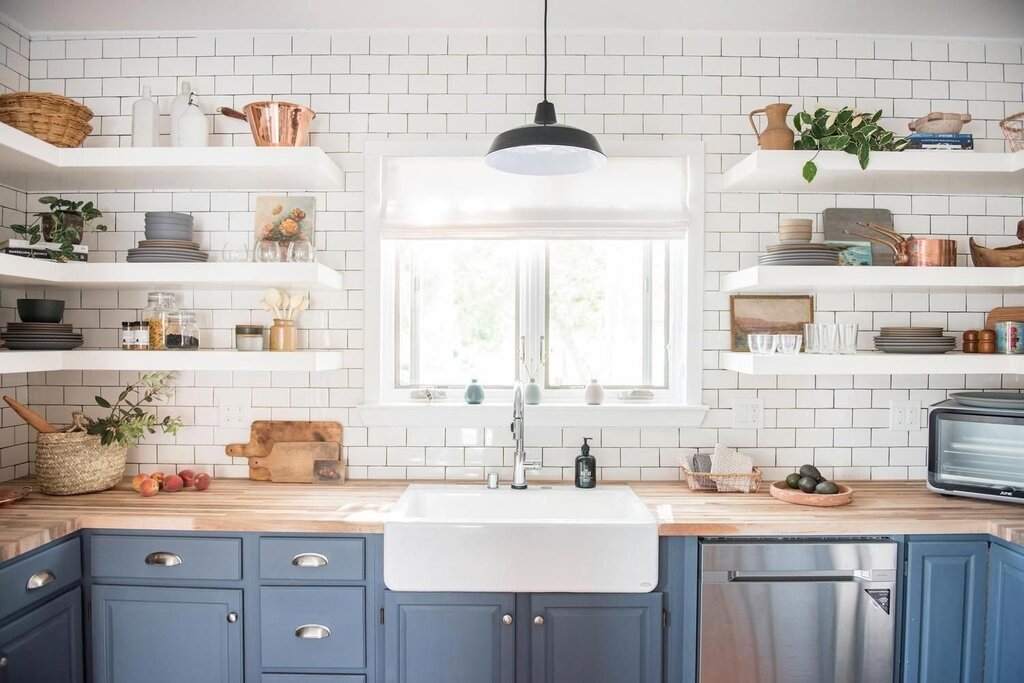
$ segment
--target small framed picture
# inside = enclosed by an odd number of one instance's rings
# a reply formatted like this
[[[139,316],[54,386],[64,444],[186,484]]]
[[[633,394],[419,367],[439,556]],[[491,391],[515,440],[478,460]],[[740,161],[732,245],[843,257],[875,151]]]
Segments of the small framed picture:
[[[837,247],[839,256],[839,266],[869,266],[873,265],[872,244],[866,241],[825,241],[826,245]]]
[[[749,351],[747,336],[751,334],[803,334],[804,324],[813,322],[813,296],[807,295],[732,295],[730,302],[731,351]]]
[[[313,242],[316,207],[316,196],[261,196],[256,198],[255,221],[256,242],[267,240],[280,243],[283,249],[291,242]]]
[[[345,482],[345,460],[314,460],[313,483],[325,485],[339,485]]]

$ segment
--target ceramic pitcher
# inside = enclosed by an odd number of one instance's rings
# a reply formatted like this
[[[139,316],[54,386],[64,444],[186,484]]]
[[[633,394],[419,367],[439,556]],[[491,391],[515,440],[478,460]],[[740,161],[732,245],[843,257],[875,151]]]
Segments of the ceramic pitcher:
[[[776,103],[750,112],[749,117],[752,128],[757,136],[759,147],[764,150],[793,150],[795,134],[787,124],[788,112],[792,105],[787,103]],[[764,114],[767,119],[767,125],[763,132],[759,131],[754,119],[755,114]]]

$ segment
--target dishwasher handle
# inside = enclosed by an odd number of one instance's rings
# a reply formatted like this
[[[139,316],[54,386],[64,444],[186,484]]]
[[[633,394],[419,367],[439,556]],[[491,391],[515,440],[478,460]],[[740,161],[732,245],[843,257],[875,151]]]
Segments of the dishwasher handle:
[[[833,583],[846,582],[867,583],[892,582],[896,580],[896,569],[890,570],[776,570],[754,571],[745,570],[711,571],[703,571],[701,579],[702,583],[710,584],[737,583],[795,583],[804,582]]]

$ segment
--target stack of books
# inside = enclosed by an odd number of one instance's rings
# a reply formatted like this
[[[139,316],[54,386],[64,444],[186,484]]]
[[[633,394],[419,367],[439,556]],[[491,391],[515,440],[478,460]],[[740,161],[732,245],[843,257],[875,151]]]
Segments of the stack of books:
[[[39,242],[31,245],[28,240],[18,239],[10,239],[0,243],[0,253],[24,257],[54,260],[52,253],[60,249],[60,244],[47,242]],[[75,245],[70,260],[88,262],[88,246],[82,245]]]
[[[907,137],[910,142],[905,149],[933,149],[966,151],[974,149],[973,135],[964,133],[913,133]]]

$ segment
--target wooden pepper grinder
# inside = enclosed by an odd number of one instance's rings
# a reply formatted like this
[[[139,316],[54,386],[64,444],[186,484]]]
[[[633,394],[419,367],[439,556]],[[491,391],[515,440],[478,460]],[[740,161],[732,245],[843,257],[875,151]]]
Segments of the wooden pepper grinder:
[[[984,354],[994,354],[996,351],[996,335],[994,330],[985,329],[978,332],[978,352]]]
[[[963,353],[979,353],[979,334],[977,330],[968,330],[963,333]]]

